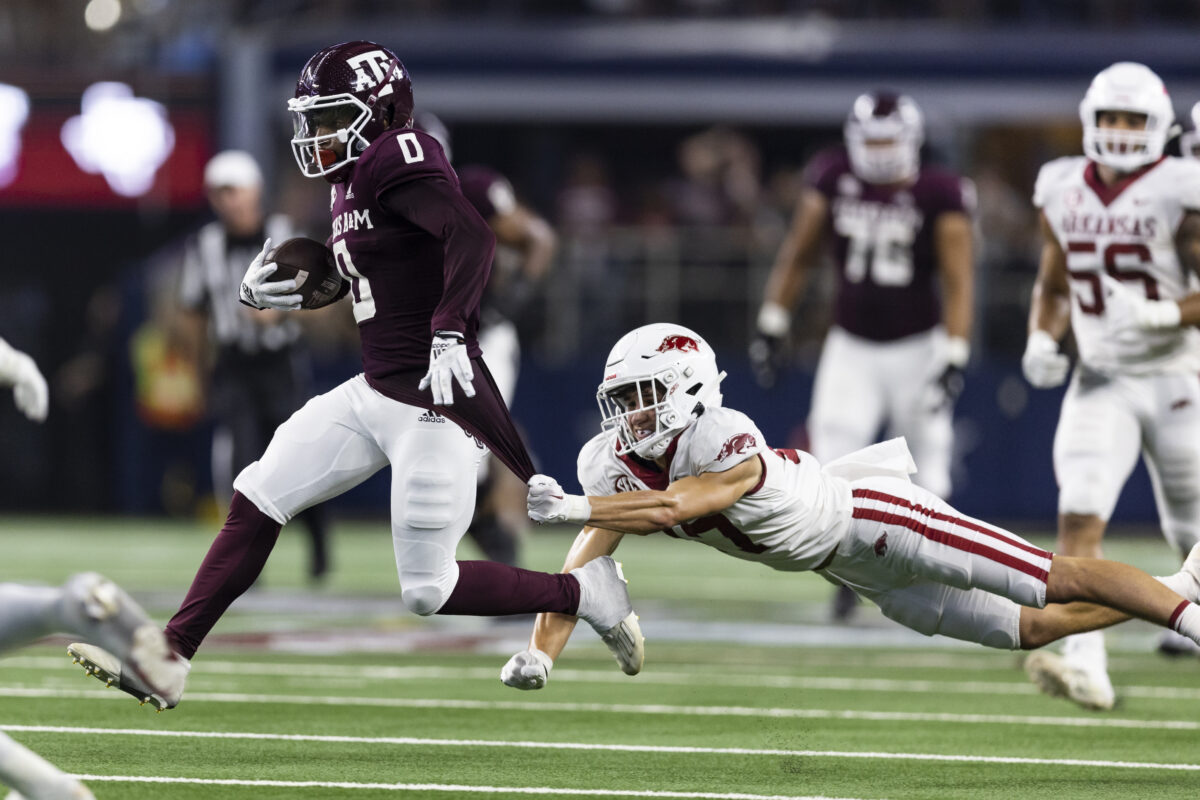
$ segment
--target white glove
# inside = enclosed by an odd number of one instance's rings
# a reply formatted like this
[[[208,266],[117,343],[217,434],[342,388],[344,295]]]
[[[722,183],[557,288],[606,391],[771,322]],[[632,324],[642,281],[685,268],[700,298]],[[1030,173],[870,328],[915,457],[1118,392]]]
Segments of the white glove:
[[[1022,370],[1029,383],[1037,388],[1051,388],[1061,385],[1065,380],[1070,368],[1069,358],[1058,351],[1058,344],[1050,334],[1040,329],[1036,329],[1030,333],[1022,360]]]
[[[1141,296],[1108,274],[1102,274],[1101,279],[1105,297],[1105,315],[1115,333],[1120,334],[1145,330],[1157,330],[1179,327],[1181,320],[1181,309],[1177,302],[1170,300],[1151,300]]]
[[[272,282],[265,281],[275,270],[275,263],[264,261],[271,245],[271,239],[267,238],[261,251],[250,264],[245,274],[240,288],[239,299],[244,304],[260,310],[272,309],[277,310],[298,310],[301,306],[302,298],[300,294],[287,294],[298,288],[295,278]]]
[[[44,421],[48,411],[48,387],[45,379],[30,356],[13,348],[0,339],[0,384],[13,385],[14,401],[18,409],[29,419],[38,422]]]
[[[538,524],[563,522],[585,524],[591,516],[591,504],[587,497],[566,494],[556,480],[546,475],[535,475],[528,480],[527,507],[529,518]]]
[[[535,690],[543,688],[547,684],[549,674],[553,665],[553,660],[544,652],[536,648],[532,648],[513,655],[503,667],[501,673],[501,680],[505,685],[522,690]]]
[[[436,331],[432,341],[429,369],[417,387],[422,391],[432,386],[433,402],[437,405],[453,405],[452,379],[456,379],[468,398],[476,396],[473,384],[473,369],[462,334],[456,332]]]

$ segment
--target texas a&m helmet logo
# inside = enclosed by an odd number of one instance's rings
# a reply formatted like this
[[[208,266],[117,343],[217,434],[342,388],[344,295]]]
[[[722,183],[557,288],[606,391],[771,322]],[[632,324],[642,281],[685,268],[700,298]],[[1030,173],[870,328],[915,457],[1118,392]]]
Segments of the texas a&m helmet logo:
[[[682,352],[699,352],[700,348],[698,342],[691,337],[679,334],[667,335],[656,349],[657,352],[664,353],[674,350]]]
[[[754,435],[747,433],[739,433],[731,437],[724,443],[717,456],[716,461],[722,461],[734,454],[743,454],[754,448],[757,444]]]
[[[387,80],[403,80],[403,67],[387,52],[381,49],[358,54],[345,60],[348,66],[355,71],[355,91],[361,91],[374,87]]]

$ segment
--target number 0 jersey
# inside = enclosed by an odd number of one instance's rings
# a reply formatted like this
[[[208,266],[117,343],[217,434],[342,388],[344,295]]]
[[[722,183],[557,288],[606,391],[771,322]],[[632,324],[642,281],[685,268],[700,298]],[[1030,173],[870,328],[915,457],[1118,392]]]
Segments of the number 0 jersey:
[[[707,472],[723,472],[750,458],[761,458],[764,472],[760,484],[725,510],[683,524],[665,532],[678,538],[700,542],[736,557],[764,563],[778,570],[799,571],[817,568],[842,539],[850,520],[851,496],[847,481],[824,474],[817,460],[807,453],[791,450],[775,451],[765,445],[762,433],[746,415],[733,409],[709,408],[676,438],[667,452],[670,468],[664,473],[651,463],[629,455],[617,456],[614,435],[602,432],[583,446],[578,459],[578,480],[588,496],[606,496],[628,491],[665,489],[673,481]]]
[[[1200,163],[1167,156],[1107,187],[1099,180],[1096,164],[1081,156],[1058,159],[1042,166],[1035,186],[1033,202],[1044,214],[1065,255],[1071,295],[1071,323],[1083,365],[1100,373],[1141,374],[1164,371],[1192,371],[1200,369],[1200,332],[1190,326],[1173,330],[1125,332],[1117,336],[1106,313],[1101,275],[1105,272],[1151,300],[1179,299],[1191,291],[1196,278],[1187,274],[1176,252],[1175,234],[1186,211],[1200,210]]]

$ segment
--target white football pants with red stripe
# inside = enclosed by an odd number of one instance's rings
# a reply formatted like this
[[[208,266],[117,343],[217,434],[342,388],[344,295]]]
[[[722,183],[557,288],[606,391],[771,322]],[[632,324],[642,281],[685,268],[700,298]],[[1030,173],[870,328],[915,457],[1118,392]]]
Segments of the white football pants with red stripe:
[[[1046,585],[1052,554],[1028,543],[1013,533],[963,515],[929,491],[897,478],[873,477],[852,482],[852,517],[849,529],[828,567],[822,571],[877,604],[886,616],[925,635],[940,634],[998,648],[1019,649],[1019,606],[1043,607],[1046,602]]]

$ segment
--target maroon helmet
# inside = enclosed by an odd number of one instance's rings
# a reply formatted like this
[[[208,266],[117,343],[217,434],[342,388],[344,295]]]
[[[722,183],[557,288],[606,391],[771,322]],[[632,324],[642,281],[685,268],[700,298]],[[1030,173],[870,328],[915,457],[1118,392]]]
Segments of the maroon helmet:
[[[366,41],[353,41],[327,47],[313,55],[303,68],[294,96],[288,103],[294,122],[293,153],[303,174],[308,177],[323,176],[333,184],[344,179],[346,166],[358,158],[371,142],[388,129],[409,126],[414,104],[410,77],[397,56],[382,45]],[[344,156],[339,160],[328,146],[335,140],[346,144]],[[318,127],[334,132],[319,136]]]

